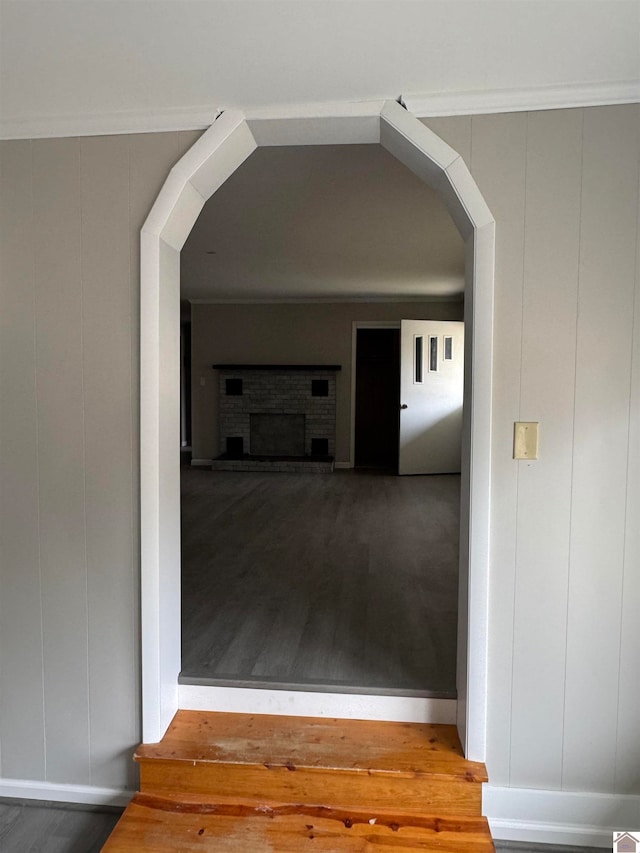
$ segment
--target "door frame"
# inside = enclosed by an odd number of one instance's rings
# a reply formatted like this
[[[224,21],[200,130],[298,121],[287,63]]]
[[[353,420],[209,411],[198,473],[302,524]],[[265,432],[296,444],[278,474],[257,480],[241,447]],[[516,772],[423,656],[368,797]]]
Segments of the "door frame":
[[[466,267],[465,316],[465,385],[469,400],[463,428],[463,468],[461,498],[461,547],[458,652],[458,730],[468,759],[484,761],[486,750],[492,351],[495,221],[461,156],[394,100],[243,112],[235,110],[222,113],[172,169],[141,230],[141,355],[140,394],[142,719],[144,741],[154,743],[162,737],[179,706],[178,676],[180,671],[180,422],[179,405],[180,251],[206,201],[258,146],[379,143],[440,194],[465,242]]]

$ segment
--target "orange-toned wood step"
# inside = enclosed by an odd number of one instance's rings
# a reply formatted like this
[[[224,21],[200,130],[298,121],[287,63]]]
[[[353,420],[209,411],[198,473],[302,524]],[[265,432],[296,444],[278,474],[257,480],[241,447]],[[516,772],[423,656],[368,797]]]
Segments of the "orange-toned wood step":
[[[300,803],[337,807],[396,808],[400,802],[405,812],[480,816],[481,812],[481,783],[487,780],[484,765],[464,760],[455,727],[451,726],[257,715],[225,714],[179,711],[160,744],[141,746],[135,754],[141,769],[141,792],[167,794],[178,791],[233,801],[238,798],[257,803]]]
[[[377,812],[296,805],[267,808],[239,804],[222,806],[211,801],[202,802],[138,793],[127,809],[104,848],[102,853],[187,853],[209,851],[218,853],[296,853],[307,850],[319,853],[370,853],[388,851],[407,853],[418,851],[438,853],[492,853],[494,848],[486,821],[479,817],[450,817],[408,816],[401,813]]]

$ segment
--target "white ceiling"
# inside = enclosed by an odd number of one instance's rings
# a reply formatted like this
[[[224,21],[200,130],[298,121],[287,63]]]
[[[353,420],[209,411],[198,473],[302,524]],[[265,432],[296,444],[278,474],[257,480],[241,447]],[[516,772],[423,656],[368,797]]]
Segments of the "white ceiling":
[[[192,300],[288,298],[341,299],[372,297],[460,297],[464,288],[464,244],[438,195],[378,144],[258,148],[207,202],[181,252],[182,296]]]
[[[382,99],[414,94],[496,93],[557,86],[584,87],[602,86],[613,93],[620,82],[640,79],[640,3],[636,0],[378,0],[72,0],[0,0],[1,107],[5,137],[18,134],[21,127],[33,135],[55,135],[70,127],[76,132],[114,132],[113,128],[152,127],[190,125],[189,115],[200,114],[202,127],[218,108],[248,108],[289,104]]]

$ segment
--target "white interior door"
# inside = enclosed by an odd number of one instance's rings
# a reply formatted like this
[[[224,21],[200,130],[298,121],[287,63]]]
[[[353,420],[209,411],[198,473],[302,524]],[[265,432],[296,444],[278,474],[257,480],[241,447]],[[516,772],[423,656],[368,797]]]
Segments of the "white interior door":
[[[399,454],[399,474],[414,474],[459,473],[461,469],[461,433],[462,427],[464,324],[460,322],[413,320],[401,320],[401,358]]]

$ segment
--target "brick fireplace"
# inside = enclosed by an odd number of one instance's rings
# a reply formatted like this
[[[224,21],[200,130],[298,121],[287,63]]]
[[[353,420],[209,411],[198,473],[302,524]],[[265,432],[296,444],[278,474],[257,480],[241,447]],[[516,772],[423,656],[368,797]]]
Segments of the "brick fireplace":
[[[335,453],[336,376],[341,367],[336,365],[237,365],[219,364],[213,366],[218,372],[218,416],[220,441],[219,456],[213,463],[213,470],[246,470],[255,471],[332,472]]]

